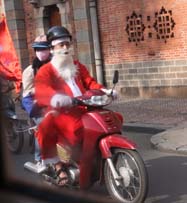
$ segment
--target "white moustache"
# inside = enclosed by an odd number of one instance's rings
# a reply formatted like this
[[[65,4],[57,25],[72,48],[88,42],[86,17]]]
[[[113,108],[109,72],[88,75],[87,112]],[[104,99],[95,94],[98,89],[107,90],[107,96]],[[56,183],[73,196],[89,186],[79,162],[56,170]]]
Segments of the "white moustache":
[[[65,80],[69,80],[71,78],[75,77],[75,76],[77,72],[77,68],[74,63],[73,58],[70,54],[66,54],[62,55],[61,54],[57,54],[55,55],[54,55],[51,61],[51,63],[53,66],[57,71],[60,76],[61,77]]]
[[[67,48],[60,48],[62,49],[55,50],[51,50],[51,54],[54,56],[58,56],[59,55],[63,56],[68,54],[72,55],[73,49],[71,48],[65,49]]]

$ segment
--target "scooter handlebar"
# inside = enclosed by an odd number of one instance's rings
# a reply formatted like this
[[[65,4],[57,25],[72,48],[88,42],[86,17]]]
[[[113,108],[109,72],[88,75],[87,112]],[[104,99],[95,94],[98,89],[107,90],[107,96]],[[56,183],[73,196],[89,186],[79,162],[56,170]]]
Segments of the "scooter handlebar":
[[[74,106],[82,104],[82,103],[78,98],[74,97],[73,99],[72,97],[72,103]]]

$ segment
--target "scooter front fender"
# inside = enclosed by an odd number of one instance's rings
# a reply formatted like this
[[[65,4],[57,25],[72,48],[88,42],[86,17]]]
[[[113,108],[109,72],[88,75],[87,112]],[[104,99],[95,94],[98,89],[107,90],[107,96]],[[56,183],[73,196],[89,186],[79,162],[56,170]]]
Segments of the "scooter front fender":
[[[106,159],[106,158],[110,158],[112,156],[110,148],[111,149],[113,147],[129,149],[134,150],[136,149],[136,144],[130,140],[126,137],[122,136],[118,134],[114,134],[116,135],[110,135],[101,139],[99,145],[100,150],[102,154],[102,157]]]

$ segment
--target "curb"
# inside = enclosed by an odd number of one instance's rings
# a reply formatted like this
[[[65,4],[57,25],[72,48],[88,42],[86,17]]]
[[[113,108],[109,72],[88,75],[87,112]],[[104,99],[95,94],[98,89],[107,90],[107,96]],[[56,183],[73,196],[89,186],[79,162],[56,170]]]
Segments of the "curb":
[[[170,130],[157,134],[152,136],[150,140],[151,144],[153,145],[155,149],[162,151],[176,153],[180,154],[187,155],[187,147],[186,132],[187,130],[186,125],[182,126],[181,125],[179,126],[174,128]]]
[[[169,143],[165,143],[155,144],[154,141],[153,142],[151,138],[150,140],[151,144],[153,147],[155,149],[163,152],[170,153],[178,154],[183,155],[187,155],[187,147],[183,146],[185,147],[181,148],[183,147],[179,148],[174,145],[173,147],[173,145]]]

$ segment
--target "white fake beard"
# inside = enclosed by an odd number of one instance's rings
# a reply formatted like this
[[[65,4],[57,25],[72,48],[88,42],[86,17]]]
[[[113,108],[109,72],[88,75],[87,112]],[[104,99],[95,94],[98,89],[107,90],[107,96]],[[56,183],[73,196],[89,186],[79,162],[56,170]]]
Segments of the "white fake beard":
[[[77,72],[77,68],[73,61],[73,58],[71,54],[70,53],[66,54],[62,54],[62,53],[60,54],[55,54],[52,59],[51,62],[51,63],[57,71],[61,78],[62,76],[62,79],[67,80],[68,80],[75,77]]]

